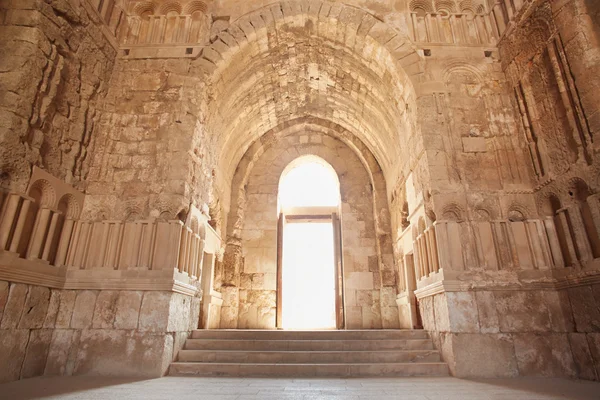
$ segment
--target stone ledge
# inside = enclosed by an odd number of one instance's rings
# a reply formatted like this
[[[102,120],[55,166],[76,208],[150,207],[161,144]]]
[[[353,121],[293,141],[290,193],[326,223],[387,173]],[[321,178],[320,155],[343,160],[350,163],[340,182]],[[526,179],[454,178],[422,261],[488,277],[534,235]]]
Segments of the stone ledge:
[[[6,252],[0,252],[0,280],[59,289],[133,290],[150,291],[169,291],[190,296],[202,296],[202,291],[198,286],[198,282],[192,280],[184,274],[176,270],[140,271],[100,270],[70,270],[64,267],[57,268],[36,260],[28,260],[16,258],[6,266]]]
[[[418,300],[423,298],[446,292],[486,291],[517,291],[540,290],[560,290],[583,286],[600,284],[600,272],[596,272],[585,275],[568,276],[550,281],[522,282],[516,283],[512,282],[502,283],[495,283],[484,282],[483,284],[471,281],[441,280],[415,290],[415,294]]]

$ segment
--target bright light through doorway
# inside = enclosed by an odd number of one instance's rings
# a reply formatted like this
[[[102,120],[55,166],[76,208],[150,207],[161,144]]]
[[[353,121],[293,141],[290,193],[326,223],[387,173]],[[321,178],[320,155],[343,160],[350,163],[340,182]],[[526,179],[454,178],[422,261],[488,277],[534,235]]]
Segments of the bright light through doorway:
[[[279,210],[286,216],[283,231],[282,287],[280,288],[282,297],[282,319],[281,324],[283,329],[336,329],[336,267],[335,262],[333,224],[332,219],[327,218],[340,204],[339,182],[336,172],[327,162],[317,156],[310,155],[300,157],[289,164],[282,176],[279,188]],[[316,220],[304,217],[318,214],[321,219]],[[305,216],[298,219],[299,215]]]
[[[286,224],[283,235],[283,258],[282,325],[283,329],[336,329],[335,306],[335,281],[333,227],[331,222],[324,223],[299,222]]]
[[[295,167],[285,174],[279,188],[279,198],[280,204],[284,209],[290,207],[315,207],[313,206],[326,207],[337,206],[340,200],[339,189],[339,185],[336,174],[331,167],[322,163],[315,161],[310,161],[308,157],[305,162]]]

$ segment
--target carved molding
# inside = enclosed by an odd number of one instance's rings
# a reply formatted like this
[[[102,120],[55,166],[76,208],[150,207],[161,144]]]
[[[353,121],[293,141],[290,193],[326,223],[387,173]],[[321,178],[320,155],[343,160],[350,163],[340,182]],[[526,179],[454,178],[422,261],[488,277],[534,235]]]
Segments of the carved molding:
[[[516,283],[512,282],[495,282],[491,285],[489,281],[482,284],[472,281],[443,280],[437,281],[417,290],[414,292],[418,300],[431,296],[447,292],[488,291],[526,291],[549,290],[563,290],[571,288],[600,284],[600,272],[595,272],[589,275],[568,276],[550,281],[520,282]]]
[[[126,271],[112,270],[103,271],[93,270],[69,270],[64,267],[55,267],[36,260],[27,260],[15,258],[11,253],[1,251],[0,256],[0,280],[66,290],[125,290],[144,291],[170,291],[190,296],[202,296],[202,291],[199,287],[198,282],[193,281],[176,270],[144,271],[137,271],[135,276],[129,276]]]

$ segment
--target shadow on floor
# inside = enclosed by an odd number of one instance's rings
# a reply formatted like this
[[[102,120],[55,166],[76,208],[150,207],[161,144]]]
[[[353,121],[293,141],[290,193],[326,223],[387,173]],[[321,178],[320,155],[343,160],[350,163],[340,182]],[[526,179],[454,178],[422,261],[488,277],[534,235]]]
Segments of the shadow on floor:
[[[490,379],[462,379],[460,380],[497,387],[499,392],[512,391],[527,392],[546,397],[566,398],[572,400],[600,400],[600,382],[592,381],[561,378],[543,378],[529,377],[527,378],[517,377],[501,379],[500,378]]]
[[[39,377],[7,383],[0,385],[0,400],[28,400],[56,396],[79,393],[94,389],[112,387],[150,380],[149,378],[87,377],[69,377],[50,376],[46,377]]]

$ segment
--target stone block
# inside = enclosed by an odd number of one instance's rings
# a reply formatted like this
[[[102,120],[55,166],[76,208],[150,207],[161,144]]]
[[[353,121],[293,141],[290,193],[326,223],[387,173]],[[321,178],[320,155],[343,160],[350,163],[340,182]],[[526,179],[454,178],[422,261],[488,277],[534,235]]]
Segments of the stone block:
[[[362,329],[363,325],[362,311],[362,307],[358,306],[347,306],[346,309],[346,316],[345,314],[347,327],[349,329]]]
[[[71,320],[73,315],[73,311],[75,307],[75,303],[77,295],[77,291],[69,290],[61,291],[60,296],[60,301],[59,310],[56,319],[55,328],[69,328],[71,325]]]
[[[447,292],[446,295],[448,307],[448,315],[451,332],[469,332],[474,333],[479,332],[479,321],[477,307],[473,292]]]
[[[568,292],[575,323],[575,328],[577,332],[596,332],[600,331],[600,308],[596,303],[592,287],[590,286],[583,286],[568,289]]]
[[[10,287],[8,282],[4,281],[0,281],[0,322],[2,321],[4,310],[8,300],[9,292]]]
[[[223,306],[226,307],[238,307],[239,305],[239,288],[233,287],[222,287],[221,291],[223,298]]]
[[[451,333],[450,336],[453,357],[451,369],[456,377],[467,377],[489,378],[512,377],[518,376],[519,372],[517,365],[513,341],[510,335],[502,334],[489,334]]]
[[[92,320],[92,328],[97,329],[109,329],[113,328],[115,319],[117,302],[119,295],[119,291],[100,291],[97,297]]]
[[[138,322],[141,305],[142,302],[143,292],[137,291],[120,291],[116,303],[114,327],[117,329],[136,329],[138,326]]]
[[[221,307],[221,312],[220,329],[237,329],[238,325],[238,313],[239,307],[227,307]]]
[[[189,327],[190,315],[190,310],[192,301],[192,297],[177,293],[171,294],[167,328],[167,332],[187,331]]]
[[[199,326],[200,313],[202,305],[202,300],[197,297],[192,297],[191,302],[189,320],[188,327],[187,331],[191,331],[198,328]],[[218,307],[219,313],[221,313],[220,307]],[[220,317],[216,320],[220,321]],[[218,329],[221,326],[217,326]]]
[[[373,273],[369,272],[351,272],[346,275],[346,288],[351,289],[357,289],[370,290],[374,289]]]
[[[600,333],[586,333],[588,344],[593,361],[594,367],[595,365],[596,376],[600,378]]]
[[[418,304],[423,325],[423,328],[428,331],[440,331],[437,329],[436,318],[434,308],[434,297],[441,296],[445,296],[445,293],[434,296],[429,296],[418,300]]]
[[[475,292],[475,298],[477,305],[479,320],[479,324],[481,333],[499,333],[499,321],[493,292],[477,291],[479,292]]]
[[[166,292],[153,291],[151,292],[145,292],[142,300],[142,304],[140,309],[139,324],[138,326],[140,331],[145,331],[166,332],[169,320],[169,312],[172,293]]]
[[[463,151],[467,153],[487,152],[486,143],[486,139],[483,137],[462,137]]]
[[[356,290],[356,305],[365,307],[369,307],[373,305],[373,291],[371,290]]]
[[[433,316],[435,319],[433,325],[438,332],[450,332],[450,326],[449,313],[447,301],[447,293],[444,293],[430,297],[432,300],[433,312]],[[431,312],[430,314],[428,318],[431,318]],[[431,324],[431,321],[428,321],[428,324]]]
[[[11,284],[10,286],[8,298],[5,306],[3,316],[0,325],[0,329],[14,329],[17,327],[22,315],[29,287],[22,284]]]
[[[52,329],[37,329],[31,331],[30,337],[28,342],[24,361],[21,372],[21,379],[25,379],[43,375],[45,369],[52,336]]]
[[[44,375],[72,375],[76,360],[77,350],[79,344],[79,339],[81,335],[81,331],[79,331],[68,329],[54,329],[52,334]]]
[[[382,329],[382,320],[381,311],[379,306],[375,306],[371,307],[362,307],[362,329]]]
[[[76,329],[86,329],[91,327],[97,296],[97,291],[85,290],[77,291],[77,296],[75,302],[70,327]]]
[[[58,316],[61,298],[61,290],[51,290],[50,300],[49,302],[48,309],[43,325],[44,328],[54,328],[56,323],[57,316]]]
[[[22,365],[25,355],[27,345],[29,338],[30,331],[25,329],[16,329],[6,330],[2,329],[0,332],[0,383],[10,382],[19,379]]]
[[[240,329],[250,329],[257,328],[258,320],[258,307],[250,304],[242,304],[240,308],[239,314],[238,327]]]
[[[570,333],[568,336],[573,356],[574,364],[577,375],[576,377],[580,379],[596,380],[600,379],[597,375],[593,357],[588,344],[587,335],[584,333]]]
[[[19,324],[19,328],[24,329],[35,329],[42,328],[47,313],[50,300],[50,289],[46,287],[36,286],[30,286],[26,300],[24,309]]]
[[[276,329],[276,308],[270,307],[259,307],[257,310],[257,329]]]
[[[547,332],[551,330],[550,319],[543,293],[540,291],[499,291],[494,294],[496,300],[496,304],[501,332]]]
[[[570,345],[567,334],[554,333],[548,334],[521,333],[523,334],[514,334],[514,346],[520,375],[525,376],[533,376],[576,377],[576,372]]]
[[[384,287],[382,288],[381,289],[381,305],[384,307],[395,307],[396,305],[396,292],[395,288],[391,287]]]
[[[119,330],[99,330],[95,329],[82,331],[77,353],[75,368],[73,373],[79,375],[88,375],[146,377],[161,377],[172,359],[173,337],[168,334],[157,334],[150,332],[143,333],[139,332]]]
[[[544,294],[545,301],[548,309],[552,331],[557,332],[571,332],[575,330],[574,320],[568,293],[565,289],[560,291],[545,291]]]
[[[382,306],[381,309],[381,315],[382,327],[385,329],[400,329],[400,322],[399,318],[398,307]]]

